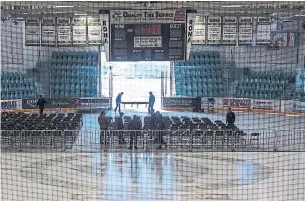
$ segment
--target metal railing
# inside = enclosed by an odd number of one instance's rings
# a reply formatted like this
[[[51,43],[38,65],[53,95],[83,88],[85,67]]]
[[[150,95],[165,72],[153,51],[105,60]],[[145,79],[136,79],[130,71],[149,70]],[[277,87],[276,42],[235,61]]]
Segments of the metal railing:
[[[305,151],[305,129],[291,130],[246,130],[242,131],[226,130],[210,130],[199,129],[191,130],[187,129],[175,130],[110,130],[106,131],[94,130],[65,130],[61,131],[57,130],[1,130],[1,146],[2,150],[44,150],[63,151],[88,152],[113,151],[130,148],[147,151],[151,151],[162,148],[163,150],[176,151],[268,151]]]

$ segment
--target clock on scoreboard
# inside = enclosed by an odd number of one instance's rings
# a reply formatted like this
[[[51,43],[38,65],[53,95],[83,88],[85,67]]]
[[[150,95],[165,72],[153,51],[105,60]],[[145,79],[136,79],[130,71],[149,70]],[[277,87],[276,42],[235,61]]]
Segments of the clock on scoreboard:
[[[109,11],[108,17],[106,12],[100,12],[103,25],[103,32],[105,52],[109,51],[108,58],[109,61],[162,61],[185,60],[187,56],[188,42],[188,35],[191,36],[190,32],[193,29],[188,27],[186,12],[185,10],[163,10],[159,11],[149,10],[113,10],[115,11]],[[108,45],[105,41],[109,41]]]

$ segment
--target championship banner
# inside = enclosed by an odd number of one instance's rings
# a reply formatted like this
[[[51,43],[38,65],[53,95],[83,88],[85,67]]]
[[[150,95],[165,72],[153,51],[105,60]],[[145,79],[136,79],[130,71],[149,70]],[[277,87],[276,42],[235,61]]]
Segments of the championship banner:
[[[73,35],[72,33],[73,41],[73,45],[86,45],[87,32],[86,31],[86,18],[73,18]]]
[[[71,46],[72,43],[71,38],[71,22],[70,18],[57,18],[57,46]]]
[[[239,45],[248,44],[252,44],[252,40],[253,24],[253,18],[251,17],[240,17],[239,20],[239,32],[238,37]]]
[[[192,44],[197,45],[205,44],[206,42],[205,38],[206,36],[206,24],[206,17],[204,16],[196,16],[194,30],[192,40]]]
[[[208,44],[221,44],[221,17],[208,17]]]
[[[22,100],[20,99],[16,99],[18,100],[1,100],[1,111],[3,112],[13,110],[21,110],[22,108]]]
[[[248,110],[251,106],[251,99],[241,99],[235,98],[237,99],[233,98],[232,99],[228,98],[224,98],[223,101],[223,107],[225,108],[229,107],[234,108],[248,108]]]
[[[275,101],[273,100],[252,100],[252,108],[255,109],[273,110],[275,109]]]
[[[40,22],[39,18],[26,18],[25,27],[25,45],[28,46],[40,46]]]
[[[104,49],[106,56],[106,60],[109,61],[110,59],[110,16],[109,18],[110,11],[108,10],[100,10],[100,16],[102,27],[102,33],[101,31],[102,37],[102,43],[104,47]]]
[[[45,109],[58,108],[58,104],[61,108],[75,108],[79,106],[80,104],[80,99],[78,98],[46,98],[47,103],[45,105]],[[38,109],[38,106],[36,106],[38,99],[23,99],[22,102],[22,109]]]
[[[55,18],[42,18],[41,23],[41,46],[55,46],[56,44],[56,33]]]
[[[256,43],[259,44],[268,44],[270,43],[271,31],[271,18],[267,17],[258,17],[257,26]]]
[[[194,98],[188,97],[164,97],[163,100],[163,108],[166,109],[188,109],[193,108],[193,102]]]
[[[101,19],[99,18],[89,18],[87,19],[88,37],[88,44],[94,44],[92,45],[101,44],[102,42],[102,34]]]
[[[228,17],[223,17],[223,23],[222,40],[222,44],[236,44],[237,32],[237,18],[235,17],[230,17],[226,16]]]
[[[305,113],[305,102],[297,101],[293,101],[293,107],[292,105],[293,111],[294,112],[301,113]]]

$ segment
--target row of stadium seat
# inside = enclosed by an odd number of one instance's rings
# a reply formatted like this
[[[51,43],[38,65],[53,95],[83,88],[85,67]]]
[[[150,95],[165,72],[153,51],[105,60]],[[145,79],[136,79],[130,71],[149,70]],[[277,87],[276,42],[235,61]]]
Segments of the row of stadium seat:
[[[289,81],[295,77],[295,72],[284,72],[278,71],[276,72],[252,72],[247,76],[244,78],[247,79],[252,80],[258,82],[260,82],[262,80],[270,80],[274,79],[283,80],[287,80]]]
[[[97,51],[87,51],[89,52],[83,51],[53,51],[52,54],[52,59],[91,59],[98,60],[99,55]]]
[[[67,59],[63,58],[65,59],[58,58],[60,59],[53,59],[52,61],[52,65],[55,65],[59,64],[67,66],[68,64],[75,65],[79,65],[92,66],[90,65],[96,66],[98,62],[98,59],[90,59],[92,58],[86,59],[87,58],[83,59],[79,58],[80,59],[72,58],[74,59],[70,58]]]
[[[198,58],[194,59],[190,59],[187,61],[181,61],[175,62],[175,65],[178,66],[194,66],[211,65],[215,65],[220,66],[221,61],[220,60],[219,58]]]
[[[264,91],[256,90],[258,91],[248,90],[240,90],[236,93],[235,97],[240,98],[247,98],[264,99],[279,99],[281,95],[281,92],[279,91],[272,91],[274,92],[268,91]]]
[[[67,90],[61,89],[54,90],[56,89],[52,90],[51,91],[51,96],[54,97],[96,97],[97,95],[96,89],[94,90],[85,90],[87,89],[81,90],[75,90],[71,89]]]
[[[28,76],[22,73],[16,72],[5,72],[1,73],[1,99],[5,100],[8,99],[12,99],[31,98],[36,97],[37,89],[33,80],[29,79]]]
[[[218,51],[191,51],[190,54],[190,59],[195,58],[193,59],[200,58],[219,58],[220,55]]]

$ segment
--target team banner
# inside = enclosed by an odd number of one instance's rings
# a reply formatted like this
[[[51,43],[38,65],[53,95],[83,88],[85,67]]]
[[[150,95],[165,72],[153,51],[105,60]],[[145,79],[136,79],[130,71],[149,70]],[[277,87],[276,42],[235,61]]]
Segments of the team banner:
[[[175,23],[175,22],[179,23],[184,23],[186,20],[185,11],[183,10],[157,10],[159,11],[151,10],[111,10],[110,13],[111,18],[110,20],[111,24],[120,24],[141,23]]]
[[[72,44],[71,37],[71,19],[69,18],[59,18],[61,17],[57,18],[57,46],[70,46]]]
[[[271,31],[271,18],[267,17],[258,17],[257,26],[256,43],[259,44],[268,44],[270,43]]]
[[[206,17],[204,16],[196,16],[194,30],[192,40],[192,44],[196,45],[205,44],[206,40],[205,41],[206,33]]]
[[[6,112],[4,111],[15,110],[21,110],[22,108],[22,100],[20,99],[16,99],[18,100],[1,100],[1,111],[2,111]]]
[[[187,28],[186,26],[187,31],[186,50],[186,60],[188,60],[190,55],[192,42],[193,35],[195,23],[196,17],[196,12],[194,12],[190,10],[191,11],[187,11],[187,24],[186,22]]]
[[[80,99],[78,98],[46,98],[47,103],[45,104],[45,108],[48,109],[61,107],[62,108],[75,108],[79,106],[80,106]],[[23,99],[22,102],[22,109],[38,109],[37,103],[38,99]]]
[[[42,18],[41,21],[41,45],[44,46],[55,46],[56,44],[56,27],[55,18]]]
[[[252,44],[252,40],[253,24],[253,18],[251,17],[240,17],[239,20],[239,29],[238,40],[240,45],[247,44]]]
[[[39,46],[40,44],[40,22],[39,18],[26,18],[25,27],[25,45],[30,46]]]
[[[180,109],[193,108],[193,102],[194,98],[188,97],[164,97],[163,100],[163,108],[166,109]]]
[[[109,14],[110,11],[106,10],[100,10],[100,16],[102,27],[102,44],[103,44],[106,56],[106,60],[109,61],[110,57],[110,21],[109,23],[110,19]]]
[[[255,109],[273,110],[275,109],[275,101],[273,100],[252,100],[252,108]]]
[[[72,33],[73,41],[73,45],[86,45],[87,39],[86,39],[87,34],[86,27],[86,18],[73,18],[73,35]]]
[[[208,17],[208,44],[221,44],[221,18],[220,16],[218,17]]]
[[[230,98],[224,98],[223,101],[223,107],[225,108],[229,107],[236,108],[246,108],[250,109],[251,105],[251,99],[246,99]]]
[[[231,17],[225,16],[227,17],[223,17],[223,23],[222,40],[222,44],[236,44],[237,32],[237,18],[235,17]]]
[[[102,42],[102,34],[101,19],[99,18],[89,18],[87,19],[88,37],[88,44],[93,44],[93,45],[97,44],[101,44]]]

